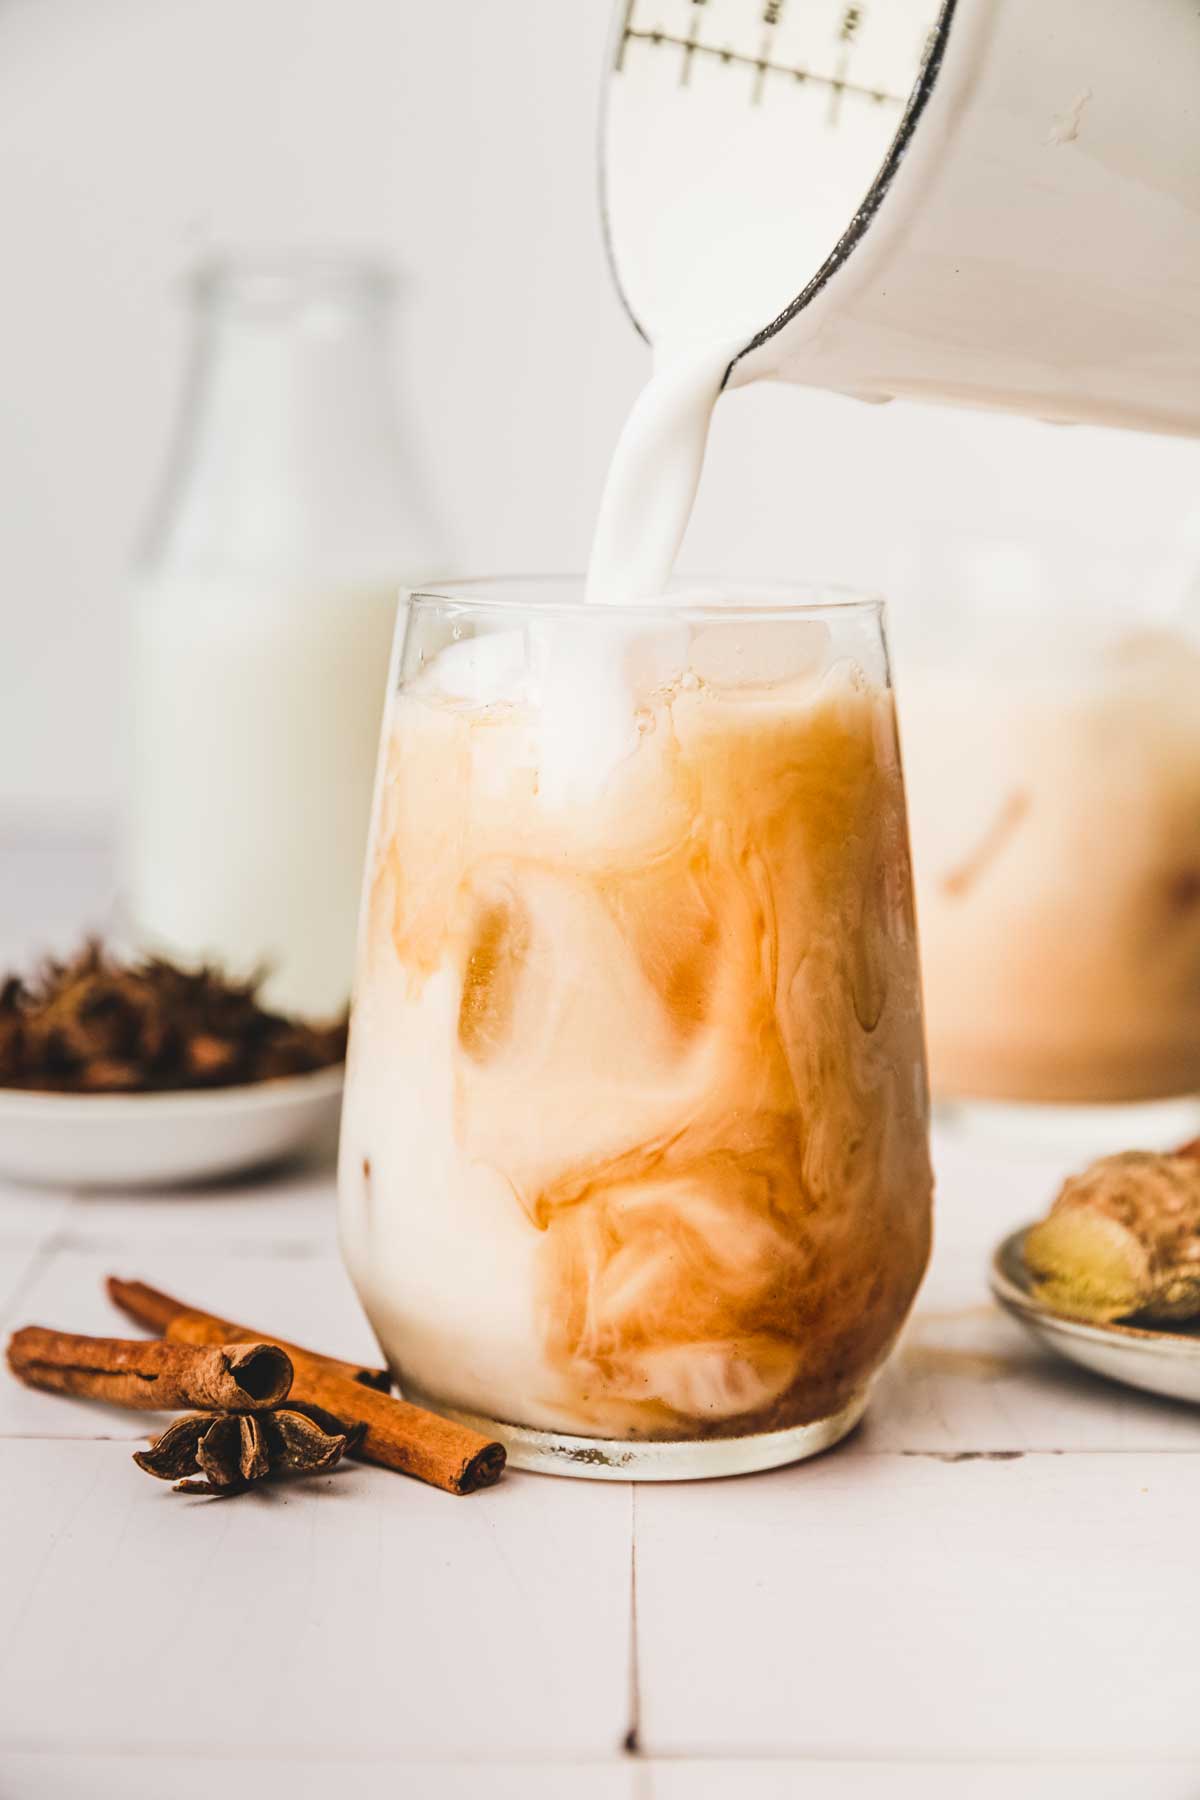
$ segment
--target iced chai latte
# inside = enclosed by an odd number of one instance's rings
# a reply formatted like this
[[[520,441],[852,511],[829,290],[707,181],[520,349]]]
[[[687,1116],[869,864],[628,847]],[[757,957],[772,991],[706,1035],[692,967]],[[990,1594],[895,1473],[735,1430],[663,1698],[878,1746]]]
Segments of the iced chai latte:
[[[878,606],[856,601],[780,606],[776,595],[626,608],[583,606],[552,584],[478,584],[412,602],[381,764],[364,903],[342,1149],[342,1238],[348,1264],[384,1350],[407,1395],[498,1424],[516,1462],[598,1475],[712,1474],[794,1460],[849,1430],[909,1307],[928,1257],[930,1202],[922,1032],[903,792]]]

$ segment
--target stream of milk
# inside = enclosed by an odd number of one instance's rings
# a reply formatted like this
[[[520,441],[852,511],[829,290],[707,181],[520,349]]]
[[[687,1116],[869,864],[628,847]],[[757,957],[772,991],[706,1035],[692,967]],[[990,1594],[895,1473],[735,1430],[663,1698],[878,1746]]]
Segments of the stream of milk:
[[[529,629],[531,642],[469,641],[442,653],[432,679],[482,703],[532,682],[532,729],[538,744],[539,790],[544,802],[560,808],[593,799],[617,765],[636,748],[639,728],[626,665],[633,640],[666,639],[658,648],[675,666],[663,674],[681,674],[688,656],[686,627],[676,634],[648,615],[644,629],[616,613],[608,630],[598,616],[607,608],[662,601],[697,493],[712,413],[732,360],[746,340],[744,333],[735,339],[725,336],[656,356],[655,370],[628,416],[612,457],[598,517],[586,587],[590,616],[586,632],[576,616],[546,616]]]
[[[730,364],[746,340],[740,335],[657,355],[654,375],[640,394],[618,440],[604,488],[589,568],[586,597],[589,603],[608,604],[657,599],[664,595],[692,510],[701,475],[711,417]]]

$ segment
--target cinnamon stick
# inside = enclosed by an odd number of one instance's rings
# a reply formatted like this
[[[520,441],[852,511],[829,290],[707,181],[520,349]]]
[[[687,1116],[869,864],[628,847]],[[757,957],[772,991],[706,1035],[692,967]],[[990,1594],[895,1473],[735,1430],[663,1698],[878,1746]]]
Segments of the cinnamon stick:
[[[182,1313],[199,1311],[140,1281],[126,1281],[110,1276],[106,1283],[109,1296],[116,1306],[139,1324],[161,1336],[167,1336],[170,1323]],[[390,1372],[384,1368],[372,1368],[303,1350],[283,1339],[271,1337],[270,1341],[279,1346],[295,1359],[297,1353],[319,1360],[328,1370],[356,1383],[388,1393],[392,1384]],[[205,1342],[236,1342],[257,1341],[263,1334],[252,1332],[231,1322],[203,1312],[203,1317],[211,1324],[221,1326],[221,1336]]]
[[[503,1446],[466,1427],[365,1385],[342,1372],[351,1366],[288,1343],[287,1349],[294,1366],[293,1399],[323,1407],[348,1426],[357,1423],[365,1428],[360,1442],[346,1452],[361,1459],[408,1474],[448,1492],[464,1495],[498,1481],[507,1457]],[[141,1283],[129,1283],[110,1276],[106,1285],[113,1303],[140,1321],[162,1330],[172,1341],[197,1345],[254,1338],[260,1335],[184,1304]]]
[[[224,1343],[218,1339],[200,1347],[188,1343],[114,1339],[70,1334],[30,1325],[14,1333],[8,1343],[8,1364],[15,1375],[29,1386],[139,1408],[161,1410],[196,1408],[206,1411],[255,1412],[277,1407],[287,1396],[293,1380],[292,1362],[279,1347],[259,1341]]]

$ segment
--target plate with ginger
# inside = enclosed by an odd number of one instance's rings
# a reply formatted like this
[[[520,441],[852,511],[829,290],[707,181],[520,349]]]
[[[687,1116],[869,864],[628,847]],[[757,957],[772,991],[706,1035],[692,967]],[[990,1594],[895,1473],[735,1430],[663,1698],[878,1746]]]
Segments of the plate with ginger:
[[[1049,1349],[1106,1378],[1177,1400],[1200,1404],[1200,1153],[1191,1145],[1171,1154],[1131,1151],[1101,1158],[1065,1183],[1046,1217],[1008,1237],[996,1250],[991,1272],[991,1288],[998,1302]]]

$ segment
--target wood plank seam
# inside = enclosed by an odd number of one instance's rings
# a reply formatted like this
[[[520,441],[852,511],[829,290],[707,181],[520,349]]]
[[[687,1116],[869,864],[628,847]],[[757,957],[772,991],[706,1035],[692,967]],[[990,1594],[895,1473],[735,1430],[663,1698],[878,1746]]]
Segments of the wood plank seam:
[[[641,1717],[638,1634],[637,1584],[637,1484],[633,1482],[630,1486],[630,1628],[629,1673],[630,1688],[629,1703],[629,1723],[622,1747],[625,1755],[636,1758],[641,1755],[640,1739]]]
[[[24,1304],[26,1295],[32,1291],[64,1246],[65,1227],[59,1226],[51,1229],[43,1240],[37,1245],[16,1286],[0,1310],[0,1329],[7,1334],[20,1307]]]

